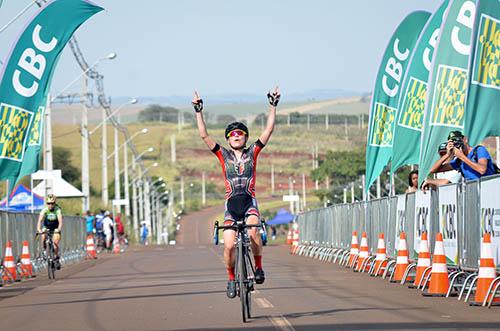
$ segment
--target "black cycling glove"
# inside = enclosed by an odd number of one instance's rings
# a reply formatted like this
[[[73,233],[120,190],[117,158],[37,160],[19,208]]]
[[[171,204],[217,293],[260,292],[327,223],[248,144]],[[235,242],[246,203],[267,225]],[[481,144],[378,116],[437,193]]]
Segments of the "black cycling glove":
[[[272,93],[270,92],[269,91],[267,95],[269,102],[269,104],[274,107],[276,107],[278,105],[280,98],[280,94],[279,94],[276,92]]]
[[[192,102],[192,104],[194,108],[195,112],[199,113],[200,112],[203,110],[203,101],[204,100],[200,99],[199,98],[197,102]]]

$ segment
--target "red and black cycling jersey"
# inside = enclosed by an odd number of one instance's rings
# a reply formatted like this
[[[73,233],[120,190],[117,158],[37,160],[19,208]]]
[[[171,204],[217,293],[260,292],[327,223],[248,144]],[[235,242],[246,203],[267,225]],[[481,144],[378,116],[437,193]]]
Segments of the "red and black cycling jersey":
[[[253,198],[255,198],[255,194],[256,172],[258,155],[265,145],[258,139],[255,143],[244,149],[240,159],[238,160],[234,152],[223,147],[218,144],[216,144],[212,151],[218,158],[222,167],[222,170],[225,181],[226,195],[226,200],[237,195],[249,195]]]

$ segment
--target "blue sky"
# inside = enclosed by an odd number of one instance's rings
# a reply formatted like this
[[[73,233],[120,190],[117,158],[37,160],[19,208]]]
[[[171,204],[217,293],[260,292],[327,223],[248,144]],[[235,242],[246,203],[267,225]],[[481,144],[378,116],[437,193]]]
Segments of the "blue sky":
[[[94,1],[107,9],[89,20],[75,33],[89,64],[111,52],[119,54],[115,60],[100,62],[99,69],[105,76],[106,93],[112,96],[155,96],[188,95],[196,88],[205,94],[261,93],[277,83],[281,86],[283,93],[298,93],[316,89],[341,89],[363,92],[371,90],[381,56],[392,33],[403,18],[411,12],[417,10],[435,11],[441,1],[421,0],[351,0],[345,1],[311,0],[307,1],[283,0],[270,1],[190,0],[146,0],[140,1],[122,0]],[[53,80],[52,91],[58,91],[79,74],[79,69],[68,47],[62,57]],[[35,6],[21,19],[0,35],[0,58],[4,60],[15,38],[26,21],[35,11]],[[32,0],[4,0],[0,13],[1,27]],[[72,90],[80,90],[77,84]]]

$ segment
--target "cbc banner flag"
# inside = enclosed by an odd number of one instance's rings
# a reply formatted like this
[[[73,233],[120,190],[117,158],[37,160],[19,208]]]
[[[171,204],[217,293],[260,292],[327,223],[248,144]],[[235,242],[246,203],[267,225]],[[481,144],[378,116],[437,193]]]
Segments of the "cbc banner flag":
[[[103,9],[87,1],[81,0],[58,0],[47,2],[30,21],[15,43],[9,55],[6,60],[0,77],[0,179],[10,179],[11,188],[22,176],[38,171],[40,150],[42,146],[43,116],[45,109],[46,97],[57,61],[64,47],[76,29],[89,18]]]
[[[450,131],[455,130],[463,130],[465,119],[465,105],[468,81],[468,65],[471,46],[471,40],[476,8],[476,1],[466,0],[452,0],[443,22],[429,79],[428,95],[425,107],[424,125],[422,135],[419,162],[419,180],[420,184],[425,180],[433,163],[439,158],[437,151],[440,143],[445,142]]]
[[[402,84],[402,93],[400,100],[394,133],[393,149],[392,154],[391,169],[393,172],[403,165],[412,164],[417,164],[419,157],[421,133],[423,124],[424,110],[427,93],[427,84],[429,73],[431,69],[433,56],[444,14],[449,4],[449,0],[445,0],[428,21],[421,34],[409,61],[408,67],[405,78]]]
[[[369,190],[369,188],[376,178],[387,164],[391,157],[392,153],[393,137],[398,104],[401,93],[401,86],[410,56],[417,40],[423,28],[430,16],[430,13],[422,11],[416,11],[407,16],[400,24],[394,33],[386,49],[380,65],[373,92],[372,101],[370,112],[370,124],[368,133],[366,157],[366,189]]]
[[[500,62],[500,2],[497,0],[480,0],[477,4],[470,63],[469,67],[470,75],[465,116],[465,127],[464,131],[469,138],[470,144],[475,145],[479,143],[486,137],[500,135],[500,118],[498,113],[500,102],[500,72],[499,68]]]

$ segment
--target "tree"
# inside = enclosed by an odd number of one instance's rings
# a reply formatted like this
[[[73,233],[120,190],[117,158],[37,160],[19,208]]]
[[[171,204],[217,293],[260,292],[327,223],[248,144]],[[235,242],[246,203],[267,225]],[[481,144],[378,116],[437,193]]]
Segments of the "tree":
[[[216,120],[217,124],[226,124],[226,125],[237,120],[233,115],[227,114],[221,114],[217,116]]]
[[[165,122],[177,123],[180,110],[176,108],[168,106],[163,106],[155,104],[150,105],[139,113],[139,121],[146,122],[158,121]]]
[[[70,150],[66,148],[58,146],[53,146],[53,163],[55,169],[61,169],[63,178],[74,186],[80,187],[81,183],[80,177],[81,173],[80,169],[74,166],[71,162],[71,158],[72,154]]]

